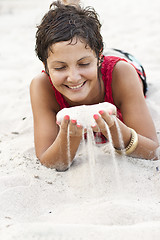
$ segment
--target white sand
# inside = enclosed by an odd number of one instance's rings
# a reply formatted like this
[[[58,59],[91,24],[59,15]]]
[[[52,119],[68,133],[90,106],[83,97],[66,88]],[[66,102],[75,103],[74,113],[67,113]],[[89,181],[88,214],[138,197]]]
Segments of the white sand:
[[[29,96],[29,84],[33,76],[41,71],[42,65],[34,53],[34,42],[35,26],[46,11],[51,1],[35,0],[0,0],[0,41],[1,45],[0,54],[0,170],[0,239],[6,240],[10,239],[23,240],[37,239],[76,240],[84,239],[91,240],[118,240],[133,240],[160,240],[160,160],[155,162],[136,159],[116,157],[114,162],[106,146],[98,147],[95,168],[93,169],[94,179],[91,178],[85,150],[82,155],[83,147],[79,152],[75,162],[68,172],[62,173],[56,172],[41,165],[36,158],[34,152],[32,118]],[[156,126],[157,133],[160,141],[160,83],[159,79],[160,73],[160,13],[160,0],[136,0],[132,1],[124,0],[116,0],[108,1],[104,0],[96,1],[86,0],[84,5],[93,5],[101,16],[103,24],[103,32],[106,48],[113,47],[123,49],[132,53],[143,63],[148,77],[149,89],[147,102]],[[115,174],[115,168],[120,172]]]
[[[112,114],[116,115],[116,108],[113,104],[106,102],[101,103],[92,105],[89,105],[91,106],[85,105],[77,106],[69,108],[64,108],[57,113],[56,119],[60,124],[65,116],[65,115],[69,115],[71,120],[72,119],[77,120],[77,123],[81,125],[85,128],[90,127],[95,125],[96,123],[93,117],[94,114],[98,114],[100,116],[99,112],[100,110],[104,110],[108,112],[112,112]]]

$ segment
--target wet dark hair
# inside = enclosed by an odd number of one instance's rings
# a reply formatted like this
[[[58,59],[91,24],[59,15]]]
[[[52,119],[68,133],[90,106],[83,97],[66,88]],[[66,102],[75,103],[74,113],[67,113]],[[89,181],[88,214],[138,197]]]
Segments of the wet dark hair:
[[[84,8],[80,6],[76,6],[66,5],[61,4],[59,0],[50,4],[50,9],[44,16],[39,26],[37,26],[36,39],[36,43],[35,50],[38,57],[45,65],[47,69],[47,60],[50,49],[52,44],[63,41],[67,41],[71,40],[70,45],[74,37],[83,41],[94,51],[99,61],[101,55],[103,51],[103,42],[102,37],[100,33],[101,25],[99,21],[98,16],[94,9],[90,7]]]

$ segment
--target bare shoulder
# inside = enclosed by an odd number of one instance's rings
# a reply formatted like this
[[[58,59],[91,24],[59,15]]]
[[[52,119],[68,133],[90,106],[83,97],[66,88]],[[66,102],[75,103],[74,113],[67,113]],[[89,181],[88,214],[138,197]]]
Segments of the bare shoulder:
[[[136,70],[131,64],[124,61],[118,61],[113,70],[112,89],[113,93],[113,97],[115,102],[118,107],[120,107],[121,103],[124,101],[125,101],[130,98],[134,98],[135,100],[135,97],[140,98],[144,100],[143,90],[142,83],[138,75]]]
[[[40,106],[41,104],[41,108],[43,105],[45,108],[49,108],[55,111],[56,113],[59,109],[59,106],[56,100],[54,91],[47,75],[48,74],[42,73],[40,74],[39,74],[32,79],[30,86],[30,93],[32,106],[36,105]]]
[[[138,133],[153,140],[157,141],[157,138],[155,129],[154,124],[152,119],[148,108],[144,97],[142,86],[140,79],[135,69],[132,65],[128,63],[123,61],[119,61],[116,65],[113,71],[113,80],[112,85],[113,97],[116,105],[121,111],[124,123],[128,126],[135,129],[137,133]]]

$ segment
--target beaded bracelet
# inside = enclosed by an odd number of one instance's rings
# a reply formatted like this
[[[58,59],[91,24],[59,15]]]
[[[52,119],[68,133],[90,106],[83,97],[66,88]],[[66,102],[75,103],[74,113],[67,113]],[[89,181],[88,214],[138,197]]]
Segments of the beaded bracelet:
[[[131,139],[129,145],[124,149],[115,149],[117,153],[121,154],[125,153],[123,154],[128,155],[132,153],[136,148],[138,144],[138,135],[135,130],[134,130],[130,128],[131,132]]]

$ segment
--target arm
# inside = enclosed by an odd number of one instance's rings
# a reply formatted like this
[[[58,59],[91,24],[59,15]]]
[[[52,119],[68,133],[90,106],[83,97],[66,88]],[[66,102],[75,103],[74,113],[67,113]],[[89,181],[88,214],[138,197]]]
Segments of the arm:
[[[157,159],[156,151],[159,146],[155,128],[148,109],[146,103],[143,93],[141,84],[138,76],[134,68],[130,64],[120,61],[116,65],[113,71],[112,90],[113,94],[113,98],[116,106],[121,110],[123,118],[124,124],[118,118],[117,120],[120,127],[124,142],[124,147],[128,146],[131,138],[131,132],[129,128],[133,128],[137,132],[138,136],[138,144],[134,152],[130,154],[130,156],[142,158],[147,159]],[[120,144],[118,138],[118,134],[117,129],[115,123],[107,113],[103,112],[101,115],[104,120],[109,124],[110,129],[113,140],[114,148],[121,149]],[[98,125],[99,125],[100,129],[104,129],[104,123],[101,118],[96,120]],[[107,135],[106,131],[102,130],[102,132],[106,137]]]
[[[41,74],[32,80],[30,87],[30,92],[34,123],[34,135],[36,155],[41,162],[43,164],[47,167],[55,168],[58,170],[66,170],[69,166],[73,160],[81,140],[82,128],[77,126],[75,121],[70,121],[69,119],[65,119],[64,118],[60,128],[56,123],[56,114],[59,110],[59,106],[55,99],[54,92],[49,82],[48,78],[45,74]],[[68,123],[70,127],[70,154],[68,155],[67,135]],[[67,157],[70,156],[70,159]]]

